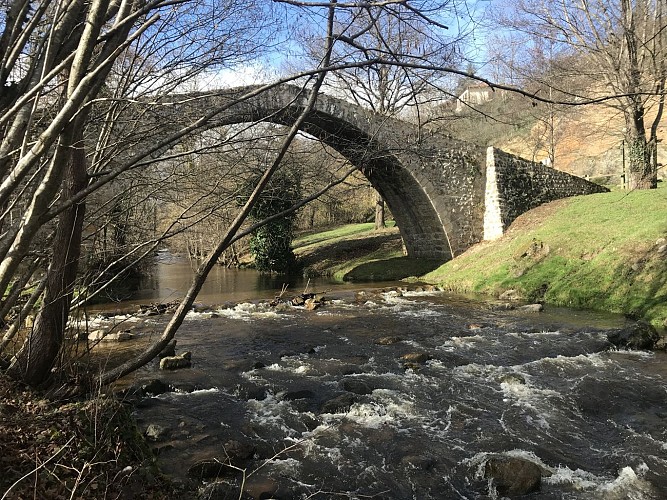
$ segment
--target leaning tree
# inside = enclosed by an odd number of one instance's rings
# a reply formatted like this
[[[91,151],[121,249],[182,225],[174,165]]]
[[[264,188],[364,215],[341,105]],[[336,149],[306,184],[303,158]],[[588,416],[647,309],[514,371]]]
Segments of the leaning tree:
[[[140,119],[146,108],[154,106],[159,95],[171,92],[197,73],[244,61],[249,53],[266,45],[271,32],[264,15],[253,2],[218,2],[175,0],[49,1],[34,2],[15,0],[3,3],[0,42],[2,96],[0,100],[0,208],[0,232],[0,289],[8,291],[2,297],[3,318],[19,301],[21,290],[31,286],[31,275],[43,271],[33,304],[42,299],[34,324],[21,349],[13,356],[8,373],[35,386],[47,380],[60,354],[78,272],[87,196],[110,183],[124,172],[152,162],[167,148],[207,121],[204,116],[162,138],[160,131]],[[21,313],[5,332],[4,347],[21,319]],[[144,106],[134,106],[130,117],[127,106],[140,100]],[[156,137],[150,148],[146,146],[146,136]]]

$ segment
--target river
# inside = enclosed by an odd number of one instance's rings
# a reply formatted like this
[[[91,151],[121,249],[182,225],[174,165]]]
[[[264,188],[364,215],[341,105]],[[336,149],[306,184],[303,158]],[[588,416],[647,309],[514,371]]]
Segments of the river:
[[[491,456],[520,457],[542,468],[541,490],[524,498],[557,499],[657,499],[667,497],[667,356],[663,353],[610,350],[605,330],[622,326],[625,320],[617,316],[547,307],[540,314],[494,309],[492,302],[435,291],[397,290],[395,286],[308,284],[311,289],[327,290],[325,304],[313,311],[287,306],[271,307],[266,302],[281,286],[255,291],[229,284],[260,280],[256,275],[224,271],[224,284],[215,277],[199,299],[208,304],[225,304],[189,316],[177,336],[177,352],[192,351],[193,368],[170,372],[158,370],[157,362],[140,371],[129,383],[140,385],[157,378],[171,385],[172,391],[140,399],[136,415],[141,430],[150,429],[163,471],[184,481],[206,460],[234,463],[220,468],[221,489],[214,498],[237,498],[241,483],[251,498],[501,499],[493,483],[483,478],[484,464]],[[158,279],[153,288],[158,299],[174,298],[184,286],[174,275],[188,275],[185,264],[171,262],[173,282]],[[136,348],[167,320],[163,315],[142,318],[136,340],[101,349]],[[293,294],[302,293],[305,283],[290,286]]]

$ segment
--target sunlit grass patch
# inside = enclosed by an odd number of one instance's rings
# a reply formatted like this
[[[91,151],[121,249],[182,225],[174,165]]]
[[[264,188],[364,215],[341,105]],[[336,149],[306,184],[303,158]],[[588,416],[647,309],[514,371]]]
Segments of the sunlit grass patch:
[[[605,310],[639,316],[661,325],[667,317],[667,251],[664,245],[667,238],[667,189],[662,188],[657,190],[607,193],[573,198],[538,208],[517,219],[508,232],[499,240],[478,245],[425,276],[427,280],[441,284],[454,291],[498,294],[507,289],[517,290],[526,300],[543,301],[557,305]]]

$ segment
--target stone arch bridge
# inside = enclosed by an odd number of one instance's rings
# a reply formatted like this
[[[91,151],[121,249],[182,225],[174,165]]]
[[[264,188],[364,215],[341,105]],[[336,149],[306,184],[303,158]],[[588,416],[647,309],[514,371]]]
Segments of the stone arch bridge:
[[[497,150],[469,144],[441,134],[421,129],[410,123],[380,115],[343,100],[320,93],[315,107],[309,114],[301,129],[338,151],[362,172],[383,197],[395,218],[409,256],[432,259],[449,260],[481,240],[499,237],[518,215],[541,204],[564,197],[602,192],[607,189],[585,180]],[[206,125],[212,127],[244,122],[265,121],[286,125],[291,125],[307,103],[309,92],[295,86],[280,85],[261,92],[259,87],[243,87],[212,93],[174,96],[157,107],[154,118],[160,122],[183,125],[207,112],[219,110]]]

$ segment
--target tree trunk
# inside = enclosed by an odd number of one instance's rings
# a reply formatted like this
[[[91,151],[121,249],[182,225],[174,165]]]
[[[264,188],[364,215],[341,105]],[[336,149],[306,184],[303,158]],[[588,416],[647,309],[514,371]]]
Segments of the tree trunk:
[[[657,169],[652,157],[652,152],[645,133],[642,119],[641,124],[641,130],[636,129],[630,130],[627,136],[628,152],[627,156],[628,168],[628,189],[632,190],[643,189],[653,189],[657,187]]]
[[[379,230],[386,227],[385,216],[385,203],[380,193],[376,192],[375,220],[375,230]]]
[[[63,341],[76,278],[80,252],[85,203],[81,202],[63,212],[59,217],[52,246],[52,260],[47,273],[47,281],[42,306],[37,316],[32,330],[8,370],[10,376],[17,378],[32,386],[43,384],[47,380],[60,352]],[[63,146],[66,150],[63,154],[63,160],[67,162],[63,190],[63,199],[67,200],[86,187],[87,183],[86,158],[83,143],[82,120],[78,121],[70,126],[74,129],[69,147]]]

